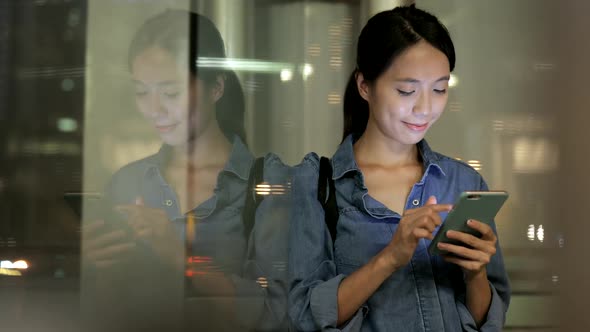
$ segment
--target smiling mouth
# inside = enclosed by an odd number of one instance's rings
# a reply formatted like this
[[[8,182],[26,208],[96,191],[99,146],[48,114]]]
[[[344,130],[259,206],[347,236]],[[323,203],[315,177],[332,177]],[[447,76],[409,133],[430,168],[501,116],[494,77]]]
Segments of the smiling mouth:
[[[404,122],[403,122],[407,127],[414,131],[423,131],[427,129],[428,125],[428,123],[422,124],[415,124]]]
[[[178,124],[174,124],[170,125],[156,125],[155,128],[159,131],[157,132],[163,133],[167,133],[175,129],[177,125]]]

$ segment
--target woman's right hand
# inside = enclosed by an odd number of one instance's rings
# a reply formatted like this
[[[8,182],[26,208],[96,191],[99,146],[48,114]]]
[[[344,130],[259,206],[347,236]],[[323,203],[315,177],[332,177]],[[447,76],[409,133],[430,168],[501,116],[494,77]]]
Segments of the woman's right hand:
[[[129,238],[129,234],[122,229],[108,231],[104,221],[100,220],[86,223],[82,229],[82,256],[84,264],[90,264],[97,268],[107,268],[126,260],[134,249],[136,245],[134,241]]]
[[[448,204],[438,204],[435,197],[431,195],[424,206],[414,209],[407,210],[402,217],[390,243],[386,248],[385,252],[388,256],[391,266],[394,271],[408,264],[415,251],[420,239],[425,238],[432,240],[434,231],[442,222],[439,212],[447,212],[452,209],[452,205]]]

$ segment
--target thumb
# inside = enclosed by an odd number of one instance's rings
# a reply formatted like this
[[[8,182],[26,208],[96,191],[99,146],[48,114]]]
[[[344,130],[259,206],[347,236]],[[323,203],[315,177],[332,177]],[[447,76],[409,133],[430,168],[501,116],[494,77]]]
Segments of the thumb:
[[[426,202],[425,205],[435,205],[437,204],[437,200],[435,196],[430,196]]]

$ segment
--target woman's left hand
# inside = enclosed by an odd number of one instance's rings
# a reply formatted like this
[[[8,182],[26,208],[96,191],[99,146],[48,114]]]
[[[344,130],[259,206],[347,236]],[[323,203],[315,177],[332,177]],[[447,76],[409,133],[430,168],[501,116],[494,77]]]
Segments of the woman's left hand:
[[[467,278],[479,275],[486,270],[486,265],[490,262],[491,258],[496,252],[497,237],[490,226],[477,220],[468,220],[467,225],[482,234],[481,238],[466,233],[455,231],[448,231],[446,236],[450,239],[460,241],[469,247],[439,242],[438,248],[447,252],[447,255],[443,255],[443,259],[448,262],[460,266],[463,270]]]

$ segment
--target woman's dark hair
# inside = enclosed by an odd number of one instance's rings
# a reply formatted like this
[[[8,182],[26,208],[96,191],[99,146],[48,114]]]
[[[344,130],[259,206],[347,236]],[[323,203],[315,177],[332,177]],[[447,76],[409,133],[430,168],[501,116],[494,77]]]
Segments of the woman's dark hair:
[[[216,119],[224,135],[231,141],[236,135],[245,143],[244,114],[245,108],[244,95],[238,77],[234,72],[219,65],[226,56],[224,43],[220,33],[212,21],[204,16],[196,13],[182,10],[169,10],[148,19],[136,33],[131,43],[128,55],[128,64],[130,69],[135,58],[145,50],[155,46],[160,47],[176,57],[187,57],[188,69],[193,77],[197,77],[206,83],[213,84],[219,75],[225,78],[224,93],[216,105]],[[213,60],[210,65],[200,65],[198,59],[208,58]]]
[[[387,70],[397,56],[405,50],[423,40],[427,42],[445,54],[449,61],[451,72],[455,67],[455,53],[453,43],[445,26],[434,16],[425,11],[418,9],[413,5],[394,8],[390,10],[381,12],[369,19],[358,38],[357,49],[356,67],[350,78],[345,91],[343,108],[344,116],[343,140],[351,134],[362,135],[366,128],[369,116],[369,105],[360,95],[357,87],[356,78],[357,73],[361,73],[367,82],[373,82]]]

